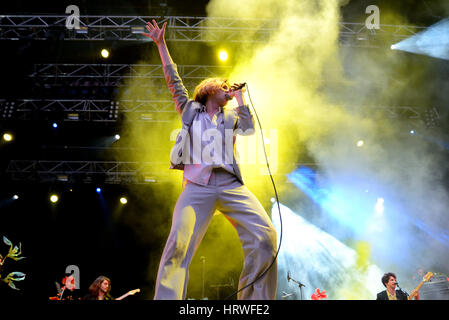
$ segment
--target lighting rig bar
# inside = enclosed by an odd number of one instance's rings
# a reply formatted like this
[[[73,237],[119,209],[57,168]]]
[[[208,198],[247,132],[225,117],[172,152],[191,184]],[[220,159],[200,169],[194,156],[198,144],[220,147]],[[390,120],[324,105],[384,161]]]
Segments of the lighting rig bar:
[[[176,114],[175,108],[172,100],[120,100],[116,101],[106,100],[72,99],[18,99],[16,100],[0,100],[0,121],[5,120],[41,120],[64,121],[116,122],[123,115],[122,121],[130,121],[168,122],[175,118]]]
[[[245,31],[252,31],[256,37],[251,41],[266,41],[276,22],[272,20],[197,17],[183,16],[109,16],[81,15],[79,19],[79,29],[68,29],[65,24],[69,15],[4,15],[0,22],[0,39],[18,40],[23,39],[46,40],[50,39],[61,40],[140,40],[152,41],[141,35],[147,22],[154,19],[160,24],[167,22],[166,40],[171,41],[241,41],[240,32]]]
[[[51,183],[57,182],[71,184],[145,184],[161,182],[165,182],[169,180],[171,175],[176,173],[172,170],[168,170],[167,162],[135,162],[113,161],[77,161],[55,160],[10,160],[6,170],[6,174],[10,181],[22,182]],[[317,169],[320,166],[316,163],[297,163],[297,167],[304,166]],[[279,172],[278,174],[284,176],[289,172]]]
[[[78,183],[86,184],[89,183],[122,184],[130,183],[139,184],[152,183],[167,180],[167,174],[160,173],[168,171],[161,170],[162,166],[166,169],[167,163],[142,162],[106,161],[87,161],[37,160],[11,160],[5,172],[12,181],[45,182]]]
[[[48,64],[35,64],[32,73],[28,76],[41,86],[52,86],[58,84],[63,81],[67,84],[77,86],[89,85],[106,86],[119,86],[128,85],[128,81],[138,82],[141,86],[158,86],[163,82],[165,86],[165,80],[161,64],[59,64],[52,63]],[[190,80],[200,80],[211,77],[222,77],[228,74],[232,71],[232,66],[206,65],[177,65],[178,71],[183,80],[194,83]],[[147,80],[153,80],[154,82]]]
[[[163,96],[166,91],[160,90],[166,86],[161,64],[35,64],[33,72],[28,76],[35,79],[34,84],[46,88],[64,85],[77,87],[126,87],[129,81],[133,81],[133,86],[146,87],[150,91],[156,91],[158,96]],[[66,102],[68,107],[62,106],[62,111],[69,111],[73,108],[78,108],[82,104],[93,107],[87,111],[96,113],[97,117],[87,118],[99,121],[114,121],[107,113],[108,100],[22,100],[22,105],[31,104],[32,109],[26,108],[22,111],[41,110],[45,111],[46,106],[53,105],[52,101]],[[192,91],[199,80],[210,77],[224,77],[230,73],[232,66],[207,65],[178,65],[178,70],[188,90]],[[427,126],[433,121],[432,127],[440,119],[436,108],[422,108],[407,106],[376,106],[364,108],[368,110],[375,109],[381,111],[389,118],[425,119]],[[129,99],[125,88],[121,96],[128,98],[123,102],[121,111],[126,112],[173,112],[172,103],[167,94],[167,99],[155,100],[142,99],[138,102],[134,99]],[[26,119],[25,114],[20,119]],[[136,119],[142,118],[138,114]],[[0,99],[0,108],[2,104]]]
[[[0,19],[0,40],[17,40],[21,39],[38,40],[109,40],[152,41],[141,35],[147,22],[154,19],[160,24],[167,22],[166,41],[188,41],[211,42],[219,41],[236,42],[266,42],[269,38],[273,31],[277,30],[278,21],[265,19],[245,19],[208,17],[174,16],[107,16],[85,15],[79,16],[79,29],[69,29],[65,26],[69,15],[2,15]],[[371,42],[379,36],[387,36],[395,42],[409,37],[425,29],[425,27],[401,25],[390,25],[380,24],[378,29],[368,29],[364,23],[340,22],[340,44],[350,46],[372,46]],[[250,39],[241,35],[250,33],[252,35]]]
[[[172,99],[152,100],[115,100],[67,99],[29,99],[3,100],[0,100],[0,121],[13,120],[48,120],[71,121],[114,122],[120,119],[127,121],[169,122],[176,118],[176,113]],[[366,112],[379,111],[387,118],[394,119],[405,119],[421,121],[425,122],[428,127],[433,127],[438,126],[438,122],[440,118],[437,108],[421,108],[409,106],[362,106],[358,108]]]

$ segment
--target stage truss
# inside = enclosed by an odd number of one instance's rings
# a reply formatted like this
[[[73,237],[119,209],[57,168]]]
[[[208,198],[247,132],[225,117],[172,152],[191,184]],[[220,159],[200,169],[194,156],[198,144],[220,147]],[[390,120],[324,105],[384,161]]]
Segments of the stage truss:
[[[176,118],[173,102],[162,88],[166,87],[161,65],[139,64],[35,64],[29,77],[33,82],[33,89],[47,92],[51,89],[72,88],[93,88],[126,89],[129,81],[148,90],[157,91],[162,99],[139,99],[134,97],[130,99],[62,99],[48,96],[42,99],[0,99],[0,121],[29,120],[52,120],[102,122],[132,121],[155,122],[169,122]],[[79,29],[68,29],[65,24],[69,15],[2,15],[0,19],[0,40],[41,40],[74,41],[94,40],[109,41],[152,41],[142,35],[146,22],[154,19],[160,24],[167,22],[166,41],[203,42],[248,42],[265,43],[279,26],[277,20],[219,18],[178,16],[107,16],[81,15]],[[166,181],[168,176],[165,163],[109,161],[24,160],[10,160],[5,173],[11,181],[41,182],[82,183],[102,182],[106,184],[149,183]],[[425,29],[425,27],[398,25],[379,25],[379,29],[367,29],[364,23],[340,22],[339,42],[341,46],[366,47],[383,47],[407,38]],[[410,106],[364,106],[368,110],[380,110],[387,118],[406,118],[412,121],[435,121],[439,116],[436,108],[418,108]],[[226,76],[233,68],[229,66],[179,65],[178,69],[188,90],[191,91],[201,78]],[[241,36],[245,33],[251,33],[251,38]],[[126,97],[126,91],[122,96]]]
[[[2,15],[0,19],[0,40],[111,40],[134,41],[152,41],[142,35],[146,23],[154,19],[160,24],[167,22],[166,41],[187,41],[210,42],[222,41],[231,42],[266,42],[278,26],[278,20],[224,18],[214,17],[168,16],[112,16],[80,15],[79,20],[79,29],[70,29],[65,26],[69,15]],[[425,27],[402,25],[394,25],[380,24],[378,29],[368,29],[364,23],[340,22],[340,44],[346,46],[360,46],[364,47],[379,46],[378,39],[386,37],[394,41],[399,41],[409,37],[425,29]],[[241,35],[251,33],[250,39]]]
[[[53,183],[58,182],[72,184],[140,184],[146,184],[167,181],[169,173],[168,170],[160,170],[168,167],[166,163],[145,162],[105,161],[77,161],[55,160],[11,160],[8,165],[6,172],[9,179],[13,181],[44,183]]]

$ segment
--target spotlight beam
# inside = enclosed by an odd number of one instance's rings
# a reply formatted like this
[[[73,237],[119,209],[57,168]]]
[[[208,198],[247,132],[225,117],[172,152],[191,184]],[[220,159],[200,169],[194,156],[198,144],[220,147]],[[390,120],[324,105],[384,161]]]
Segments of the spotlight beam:
[[[449,60],[449,18],[445,19],[410,37],[402,41],[391,46],[391,50],[400,50],[406,52],[417,54],[425,55],[436,58],[447,60]]]

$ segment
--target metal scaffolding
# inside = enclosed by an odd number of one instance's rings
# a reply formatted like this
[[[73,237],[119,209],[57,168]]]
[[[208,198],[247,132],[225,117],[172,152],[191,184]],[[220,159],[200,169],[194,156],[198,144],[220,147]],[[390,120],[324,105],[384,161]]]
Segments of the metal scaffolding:
[[[167,28],[166,37],[167,41],[187,41],[210,42],[220,41],[233,42],[265,42],[277,28],[279,21],[264,19],[245,19],[209,17],[174,16],[110,16],[80,15],[79,20],[79,29],[67,29],[66,24],[69,15],[2,15],[0,19],[0,39],[7,40],[31,39],[36,40],[117,40],[140,41],[152,41],[142,35],[146,22],[155,19],[159,24],[167,22]],[[379,29],[368,29],[364,23],[339,22],[341,45],[354,46],[376,46],[375,42],[378,37],[388,36],[393,41],[398,41],[409,37],[425,29],[425,27],[401,25],[379,25]],[[251,34],[251,37],[242,37],[243,34]]]
[[[120,100],[116,101],[108,100],[74,99],[19,99],[15,100],[0,100],[0,120],[37,120],[70,121],[111,122],[115,122],[120,119],[126,121],[168,122],[175,118],[176,114],[175,108],[172,100]]]
[[[168,95],[161,65],[141,64],[54,64],[36,64],[29,77],[34,80],[33,87],[41,89],[47,94],[45,99],[0,99],[0,121],[21,120],[53,120],[103,122],[132,121],[167,122],[177,118],[173,102]],[[70,29],[66,27],[67,15],[1,15],[0,20],[0,40],[93,40],[152,41],[142,35],[146,22],[155,19],[159,24],[167,22],[166,41],[219,42],[266,42],[278,28],[279,21],[273,20],[171,16],[79,16],[80,28]],[[124,184],[129,183],[152,183],[168,180],[167,163],[142,162],[104,161],[28,160],[11,160],[5,172],[11,181],[40,182]],[[385,46],[386,42],[394,43],[409,37],[425,29],[424,27],[397,25],[379,25],[379,29],[367,29],[364,23],[340,22],[339,42],[341,46],[374,47]],[[119,95],[123,98],[111,101],[110,96],[104,99],[90,98],[79,98],[79,92],[75,94],[76,99],[60,99],[51,96],[51,89],[84,88],[102,88],[126,89],[130,81],[146,89],[156,92],[162,99],[140,99],[134,96],[128,99],[126,94]],[[408,106],[363,106],[364,110],[379,110],[386,118],[402,118],[434,124],[439,118],[436,108],[419,108]],[[226,77],[232,70],[232,66],[178,65],[178,70],[188,90],[192,90],[199,80],[210,77]],[[250,37],[241,36],[251,33]]]
[[[167,163],[143,162],[107,161],[76,161],[54,160],[11,160],[7,166],[6,173],[11,181],[46,182],[77,183],[93,183],[116,184],[124,184],[128,183],[141,184],[165,181],[169,174],[168,170],[161,170],[161,168],[167,169]]]
[[[78,184],[145,184],[166,182],[174,175],[182,173],[177,170],[168,170],[168,162],[137,162],[115,161],[78,161],[56,160],[10,160],[6,170],[6,175],[10,181],[21,182],[51,183]],[[300,167],[318,168],[320,164],[314,163],[297,163],[296,166]],[[281,170],[274,175],[281,176],[285,176],[289,173]],[[320,174],[318,169],[314,174]]]
[[[38,86],[52,86],[60,84],[64,84],[72,86],[112,86],[117,87],[128,85],[129,81],[144,87],[161,86],[165,87],[165,80],[161,64],[60,64],[50,63],[48,64],[35,64],[33,71],[29,76]],[[208,65],[177,65],[178,71],[180,75],[185,83],[186,87],[193,86],[200,80],[211,77],[224,77],[232,71],[232,66]]]
[[[28,99],[4,100],[0,100],[0,120],[45,120],[80,121],[103,122],[116,122],[117,120],[130,121],[167,122],[178,119],[174,106],[173,101],[169,99],[163,100],[104,100],[82,99]],[[358,110],[370,113],[374,111],[378,111],[382,113],[385,118],[396,119],[400,118],[405,119],[423,121],[430,124],[432,121],[432,126],[436,126],[439,119],[439,115],[436,108],[424,108],[408,106],[360,106]]]

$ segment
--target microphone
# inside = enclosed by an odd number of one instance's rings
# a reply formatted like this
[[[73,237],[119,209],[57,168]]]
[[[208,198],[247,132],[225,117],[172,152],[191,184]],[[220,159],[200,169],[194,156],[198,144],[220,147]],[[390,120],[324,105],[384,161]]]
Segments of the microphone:
[[[236,86],[231,87],[230,92],[231,92],[235,91],[240,90],[244,87],[246,86],[246,82],[245,82],[243,83],[242,83]],[[225,95],[225,96],[227,100],[232,100],[233,96],[232,98],[227,92]]]
[[[288,282],[289,282],[291,278],[290,279],[290,274],[288,270],[287,277]]]
[[[236,91],[241,89],[246,86],[246,82],[239,84],[238,86],[232,89],[232,86],[231,88],[232,90],[230,91]]]

